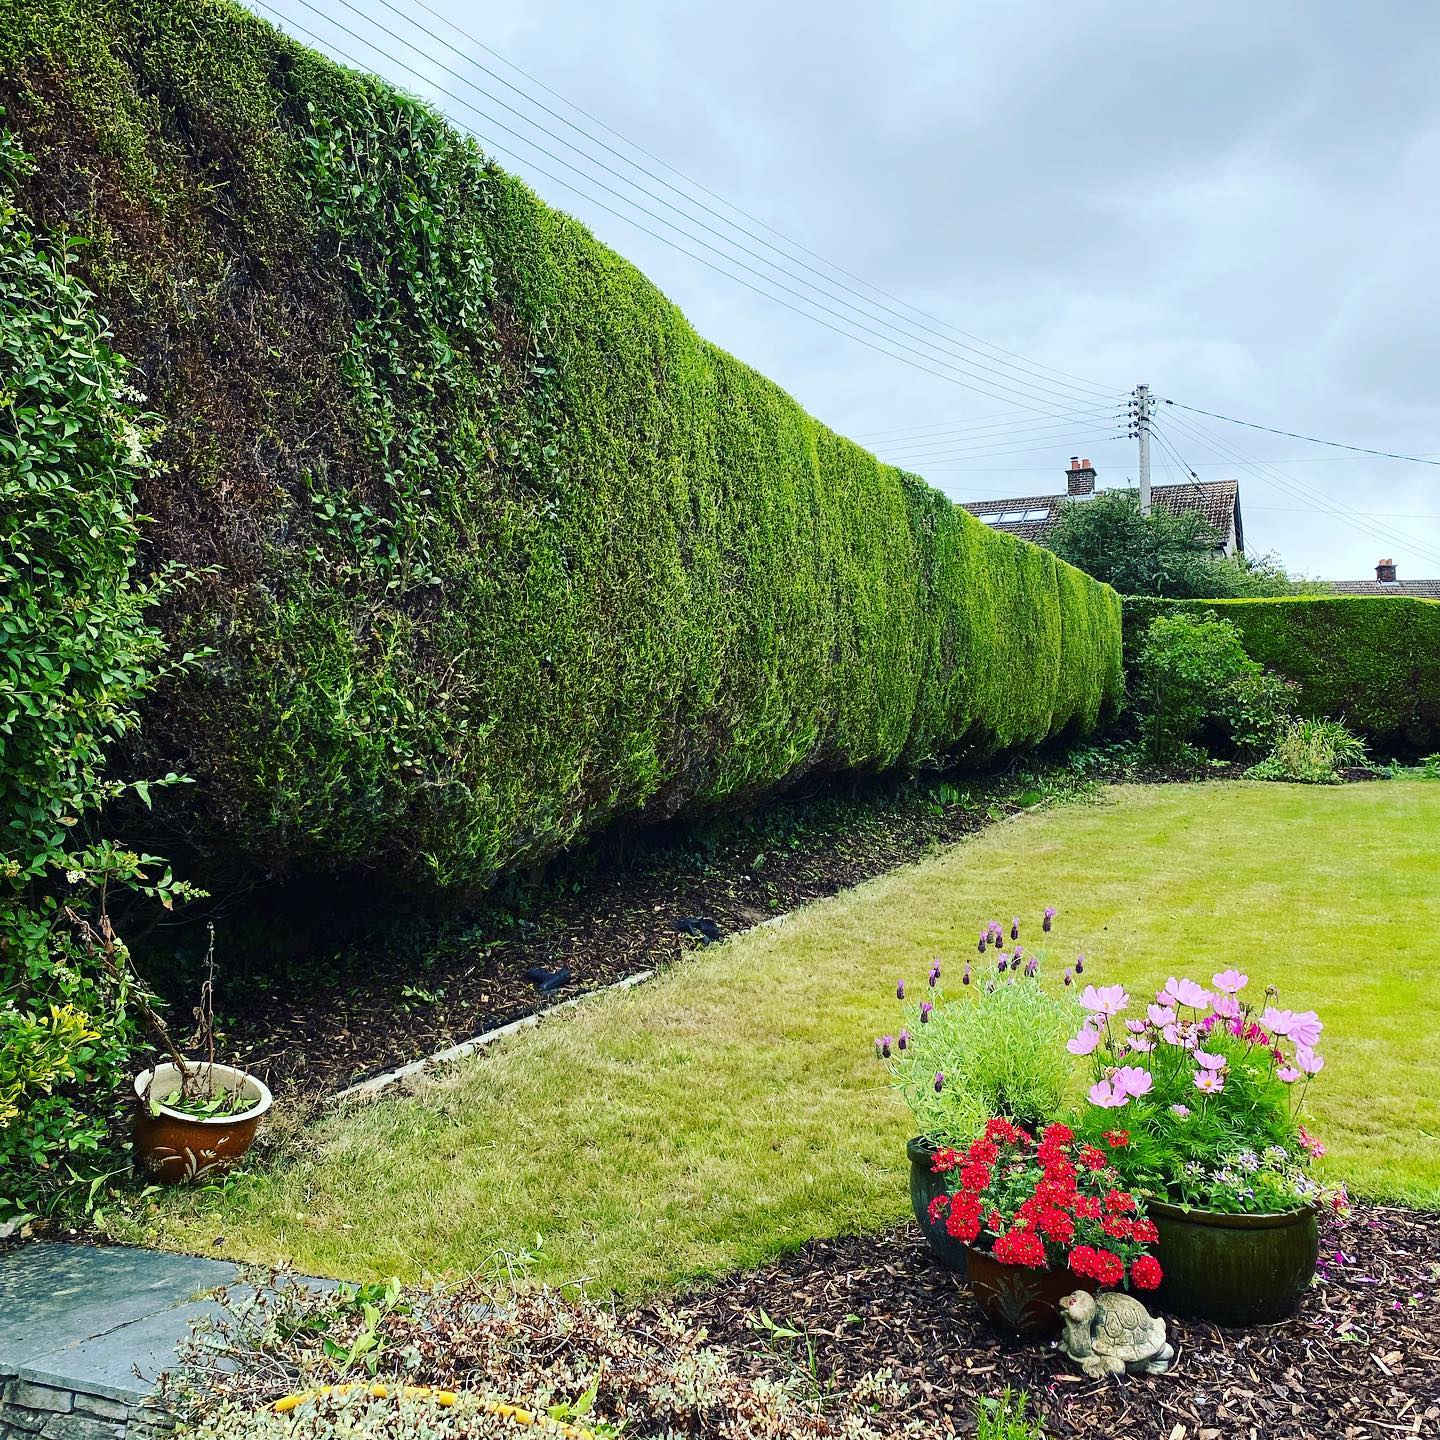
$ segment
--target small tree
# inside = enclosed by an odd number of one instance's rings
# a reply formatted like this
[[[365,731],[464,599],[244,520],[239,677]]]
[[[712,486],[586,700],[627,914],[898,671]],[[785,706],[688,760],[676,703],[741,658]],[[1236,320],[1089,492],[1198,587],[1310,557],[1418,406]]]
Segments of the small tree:
[[[1245,652],[1237,626],[1210,613],[1202,617],[1181,613],[1157,617],[1144,635],[1134,670],[1134,696],[1146,745],[1153,760],[1191,762],[1203,757],[1193,742],[1206,736],[1240,755],[1256,755],[1268,748],[1293,711],[1295,686],[1264,669]]]
[[[1155,507],[1148,516],[1141,514],[1137,492],[1118,490],[1063,504],[1058,522],[1047,535],[1044,543],[1064,560],[1125,594],[1183,599],[1288,594],[1295,588],[1282,566],[1270,555],[1253,560],[1216,553],[1224,539],[1199,511],[1172,512]]]

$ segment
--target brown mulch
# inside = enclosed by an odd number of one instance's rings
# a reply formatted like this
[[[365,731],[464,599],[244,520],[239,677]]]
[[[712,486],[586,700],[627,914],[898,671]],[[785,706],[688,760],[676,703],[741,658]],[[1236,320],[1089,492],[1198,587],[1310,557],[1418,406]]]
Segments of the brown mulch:
[[[1057,1348],[1002,1339],[983,1322],[960,1282],[936,1262],[915,1226],[878,1236],[816,1241],[760,1270],[729,1277],[681,1305],[682,1314],[761,1373],[807,1365],[805,1345],[814,1346],[814,1370],[823,1385],[845,1391],[864,1373],[888,1367],[911,1388],[905,1402],[878,1423],[898,1432],[908,1420],[920,1420],[925,1434],[973,1431],[976,1401],[1010,1388],[1027,1391],[1051,1438],[1090,1435],[1111,1440],[1378,1440],[1381,1436],[1440,1436],[1440,1214],[1358,1205],[1348,1217],[1327,1220],[1322,1235],[1320,1278],[1291,1320],[1237,1331],[1166,1317],[1177,1361],[1166,1376],[1094,1381],[1079,1374]],[[776,1323],[802,1332],[805,1340],[769,1340],[757,1320],[761,1309]]]

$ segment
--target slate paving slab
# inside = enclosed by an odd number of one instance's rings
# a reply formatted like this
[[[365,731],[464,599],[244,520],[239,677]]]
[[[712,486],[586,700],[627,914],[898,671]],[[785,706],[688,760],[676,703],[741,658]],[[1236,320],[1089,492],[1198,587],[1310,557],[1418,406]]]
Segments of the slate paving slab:
[[[155,1413],[142,1408],[160,1372],[173,1362],[178,1344],[188,1336],[192,1321],[219,1308],[205,1294],[224,1284],[236,1295],[239,1266],[230,1262],[123,1247],[103,1248],[52,1242],[39,1242],[0,1253],[0,1437],[37,1435],[51,1440],[109,1440],[149,1431]],[[331,1288],[335,1281],[303,1279],[308,1286]]]

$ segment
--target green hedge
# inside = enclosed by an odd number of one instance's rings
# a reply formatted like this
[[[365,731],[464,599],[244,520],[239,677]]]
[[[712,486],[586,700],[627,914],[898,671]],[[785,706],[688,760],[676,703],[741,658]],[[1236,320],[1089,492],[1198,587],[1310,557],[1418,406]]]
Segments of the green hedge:
[[[1342,719],[1354,730],[1383,744],[1426,749],[1440,747],[1440,601],[1397,596],[1299,596],[1278,598],[1195,601],[1169,601],[1129,597],[1124,602],[1127,657],[1152,618],[1163,608],[1214,613],[1236,623],[1250,657],[1300,685],[1299,704],[1304,714]]]
[[[1091,728],[1121,695],[1119,599],[1041,550],[988,530],[933,491],[820,425],[773,384],[701,338],[643,275],[491,162],[433,112],[373,79],[344,71],[222,0],[0,0],[0,103],[37,165],[20,198],[40,224],[87,240],[80,263],[165,430],[156,445],[163,472],[143,485],[148,562],[179,561],[197,576],[162,617],[172,645],[207,654],[147,710],[144,760],[185,769],[199,783],[159,801],[168,843],[191,842],[203,872],[372,866],[408,883],[480,885],[506,864],[540,857],[617,816],[656,818],[736,800],[818,770],[871,771],[948,754],[984,755]]]

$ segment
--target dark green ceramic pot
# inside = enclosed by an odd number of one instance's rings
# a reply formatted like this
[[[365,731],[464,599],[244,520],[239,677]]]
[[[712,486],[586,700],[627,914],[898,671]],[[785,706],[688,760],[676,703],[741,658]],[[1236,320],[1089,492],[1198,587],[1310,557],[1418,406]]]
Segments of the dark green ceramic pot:
[[[1279,1214],[1239,1215],[1179,1207],[1151,1199],[1145,1208],[1160,1235],[1154,1251],[1165,1276],[1154,1298],[1160,1309],[1230,1327],[1274,1322],[1291,1314],[1315,1275],[1318,1252],[1317,1213],[1313,1205]]]
[[[948,1193],[945,1175],[933,1172],[931,1166],[936,1147],[922,1137],[916,1137],[907,1142],[907,1153],[910,1163],[910,1195],[915,1216],[933,1252],[943,1265],[963,1276],[967,1273],[967,1246],[950,1236],[943,1221],[931,1223],[928,1212],[929,1204],[936,1196]]]

